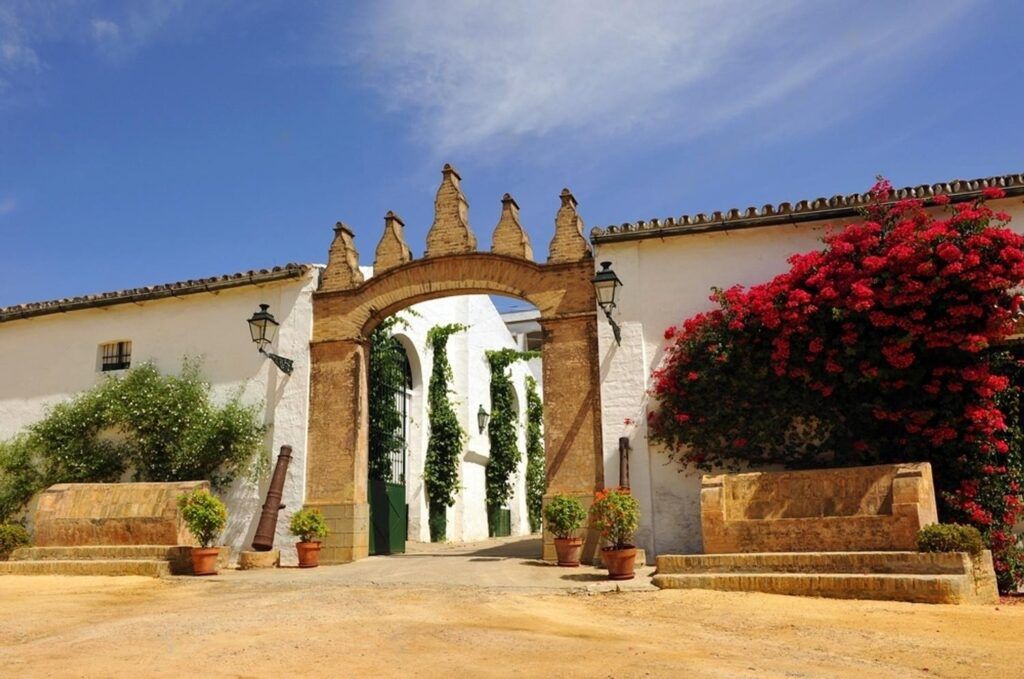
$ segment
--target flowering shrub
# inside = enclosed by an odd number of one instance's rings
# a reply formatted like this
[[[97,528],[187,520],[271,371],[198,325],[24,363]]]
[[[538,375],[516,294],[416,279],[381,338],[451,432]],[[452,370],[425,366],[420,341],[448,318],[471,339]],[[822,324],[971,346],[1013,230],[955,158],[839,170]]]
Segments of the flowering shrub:
[[[638,528],[639,520],[639,503],[627,490],[619,489],[605,489],[595,494],[595,498],[590,510],[590,515],[594,526],[611,549],[624,549],[632,546],[630,541]]]
[[[839,466],[921,460],[931,462],[945,520],[968,523],[980,529],[993,551],[1002,588],[1024,575],[1011,530],[1022,508],[1021,488],[1024,466],[1020,444],[1019,392],[1009,379],[1018,367],[1006,349],[996,346],[1010,333],[1022,299],[1014,290],[1024,279],[1024,238],[1003,227],[1010,217],[987,208],[983,199],[1003,197],[1000,189],[986,189],[980,200],[956,204],[939,217],[929,214],[921,200],[889,201],[891,186],[883,179],[871,190],[874,199],[863,220],[827,236],[822,250],[792,256],[789,271],[762,285],[713,291],[718,307],[666,331],[667,353],[653,376],[652,392],[660,406],[649,414],[652,434],[683,467],[736,469],[745,464],[783,464],[793,467]],[[933,205],[949,205],[947,196],[936,196]]]
[[[92,388],[50,408],[45,417],[31,425],[14,438],[0,442],[0,522],[19,516],[36,493],[55,483],[117,482],[129,469],[135,481],[181,481],[207,479],[215,489],[225,489],[240,473],[257,481],[269,467],[260,404],[244,404],[239,390],[220,405],[214,401],[211,385],[203,378],[198,361],[185,359],[179,375],[162,375],[151,362],[131,369],[122,376],[106,377]]]

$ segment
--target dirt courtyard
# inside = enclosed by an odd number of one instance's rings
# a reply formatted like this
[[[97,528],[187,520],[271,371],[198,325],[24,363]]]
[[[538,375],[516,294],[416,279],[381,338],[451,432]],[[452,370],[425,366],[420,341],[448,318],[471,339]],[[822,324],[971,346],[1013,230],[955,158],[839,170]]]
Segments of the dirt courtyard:
[[[615,592],[494,586],[480,587],[433,583],[372,582],[349,565],[306,571],[229,572],[215,578],[133,578],[13,576],[0,577],[0,665],[3,676],[164,677],[194,675],[219,677],[306,676],[353,677],[399,676],[418,677],[580,676],[585,677],[1024,677],[1024,606],[942,606],[812,599],[757,594],[642,590]],[[458,571],[457,560],[433,562],[439,570]]]

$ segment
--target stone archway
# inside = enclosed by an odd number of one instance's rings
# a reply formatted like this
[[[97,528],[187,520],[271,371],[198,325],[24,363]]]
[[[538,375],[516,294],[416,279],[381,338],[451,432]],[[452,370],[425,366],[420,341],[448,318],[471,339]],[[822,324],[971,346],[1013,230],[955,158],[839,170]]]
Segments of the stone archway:
[[[450,165],[445,165],[424,258],[414,261],[403,234],[404,222],[390,211],[385,218],[384,233],[376,249],[373,278],[363,280],[350,228],[337,223],[327,265],[313,299],[314,325],[311,346],[311,385],[307,460],[306,505],[322,509],[331,530],[320,558],[326,563],[342,563],[366,557],[368,546],[367,464],[368,452],[368,395],[367,382],[369,335],[375,326],[391,314],[414,303],[452,295],[490,293],[518,297],[536,305],[545,337],[542,352],[544,377],[545,441],[548,494],[565,493],[576,495],[588,507],[595,491],[603,486],[599,378],[592,257],[572,193],[563,189],[547,263],[534,263],[529,238],[519,222],[517,203],[506,193],[490,253],[479,252],[468,219],[468,204],[460,188],[460,176]],[[598,546],[595,535],[588,536],[586,554],[591,557]],[[545,535],[544,558],[554,558],[549,536]]]

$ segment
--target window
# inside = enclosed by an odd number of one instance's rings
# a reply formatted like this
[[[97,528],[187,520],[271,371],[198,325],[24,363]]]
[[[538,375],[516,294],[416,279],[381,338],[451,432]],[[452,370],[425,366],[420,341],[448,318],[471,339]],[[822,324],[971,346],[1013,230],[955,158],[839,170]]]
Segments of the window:
[[[123,370],[130,367],[131,355],[131,341],[119,341],[100,345],[100,369],[104,372],[108,371]]]
[[[533,331],[526,334],[526,350],[538,351],[542,348],[543,340],[543,331]]]

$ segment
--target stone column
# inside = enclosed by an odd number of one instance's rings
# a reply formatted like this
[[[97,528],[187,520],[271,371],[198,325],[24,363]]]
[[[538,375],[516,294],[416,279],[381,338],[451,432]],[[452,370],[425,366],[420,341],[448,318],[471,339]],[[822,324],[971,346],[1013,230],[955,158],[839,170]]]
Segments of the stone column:
[[[545,502],[553,495],[562,493],[576,496],[589,511],[595,491],[603,487],[603,459],[600,417],[600,400],[596,321],[595,313],[585,313],[564,317],[541,318],[540,322],[545,334],[542,350],[543,368],[544,433],[547,479]],[[599,546],[596,531],[588,530],[585,536],[583,559],[586,563],[592,561]],[[555,559],[552,536],[545,530],[543,559]]]
[[[356,340],[315,342],[311,346],[311,376],[309,425],[307,451],[307,481],[306,506],[319,508],[326,518],[330,533],[324,543],[321,558],[322,563],[343,563],[366,557],[368,553],[369,507],[367,499],[368,403],[366,383],[369,349],[365,342]]]

